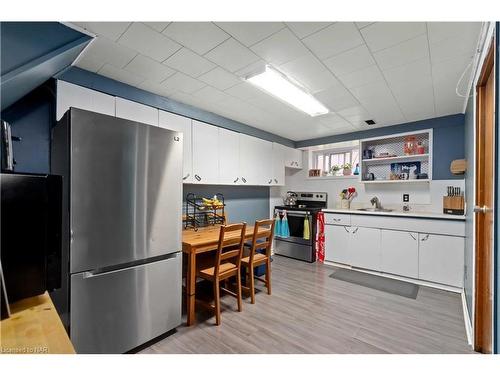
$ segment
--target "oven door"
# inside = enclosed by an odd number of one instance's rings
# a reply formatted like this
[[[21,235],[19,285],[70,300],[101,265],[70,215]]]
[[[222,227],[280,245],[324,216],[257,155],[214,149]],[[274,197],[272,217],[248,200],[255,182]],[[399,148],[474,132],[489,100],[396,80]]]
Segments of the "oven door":
[[[289,237],[282,237],[278,235],[275,235],[276,240],[297,243],[297,244],[310,245],[313,243],[313,229],[312,231],[313,217],[310,211],[286,211],[288,225],[290,234]],[[304,239],[306,218],[308,219],[308,224],[309,239]],[[283,210],[278,209],[274,211],[276,216],[282,218],[283,216]]]

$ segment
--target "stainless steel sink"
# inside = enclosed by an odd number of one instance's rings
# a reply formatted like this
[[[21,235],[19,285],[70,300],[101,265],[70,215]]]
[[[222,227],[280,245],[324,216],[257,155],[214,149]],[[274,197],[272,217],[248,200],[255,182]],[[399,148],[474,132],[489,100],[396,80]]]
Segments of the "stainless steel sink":
[[[394,211],[392,209],[378,208],[359,208],[361,209],[356,209],[360,211],[371,212],[390,212]]]

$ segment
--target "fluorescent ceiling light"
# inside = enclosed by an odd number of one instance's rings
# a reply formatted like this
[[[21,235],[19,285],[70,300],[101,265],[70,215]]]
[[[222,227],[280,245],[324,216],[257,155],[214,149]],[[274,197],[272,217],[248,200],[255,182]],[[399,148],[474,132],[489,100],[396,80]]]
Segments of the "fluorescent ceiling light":
[[[266,66],[263,72],[247,77],[246,80],[272,95],[300,110],[312,116],[316,116],[325,114],[329,112],[328,108],[327,108],[310,94],[293,83],[282,74],[269,66]]]

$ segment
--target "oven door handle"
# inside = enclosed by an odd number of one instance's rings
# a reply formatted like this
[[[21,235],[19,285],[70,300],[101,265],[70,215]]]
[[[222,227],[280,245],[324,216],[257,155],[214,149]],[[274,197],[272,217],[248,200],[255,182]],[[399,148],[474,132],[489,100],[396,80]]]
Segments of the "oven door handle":
[[[302,211],[292,211],[281,210],[277,210],[274,212],[282,213],[285,211],[286,211],[288,217],[289,216],[298,217],[311,216],[311,214],[310,212]]]

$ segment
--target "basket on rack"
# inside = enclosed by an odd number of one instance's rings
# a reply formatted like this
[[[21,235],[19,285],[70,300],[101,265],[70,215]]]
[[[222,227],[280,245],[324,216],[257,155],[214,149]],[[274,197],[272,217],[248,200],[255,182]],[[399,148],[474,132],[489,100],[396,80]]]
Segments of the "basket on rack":
[[[224,196],[220,193],[215,194],[214,199],[207,199],[203,197],[199,197],[193,193],[189,193],[186,195],[185,212],[183,219],[185,229],[192,228],[196,231],[199,227],[203,227],[211,225],[222,225],[226,223]]]

